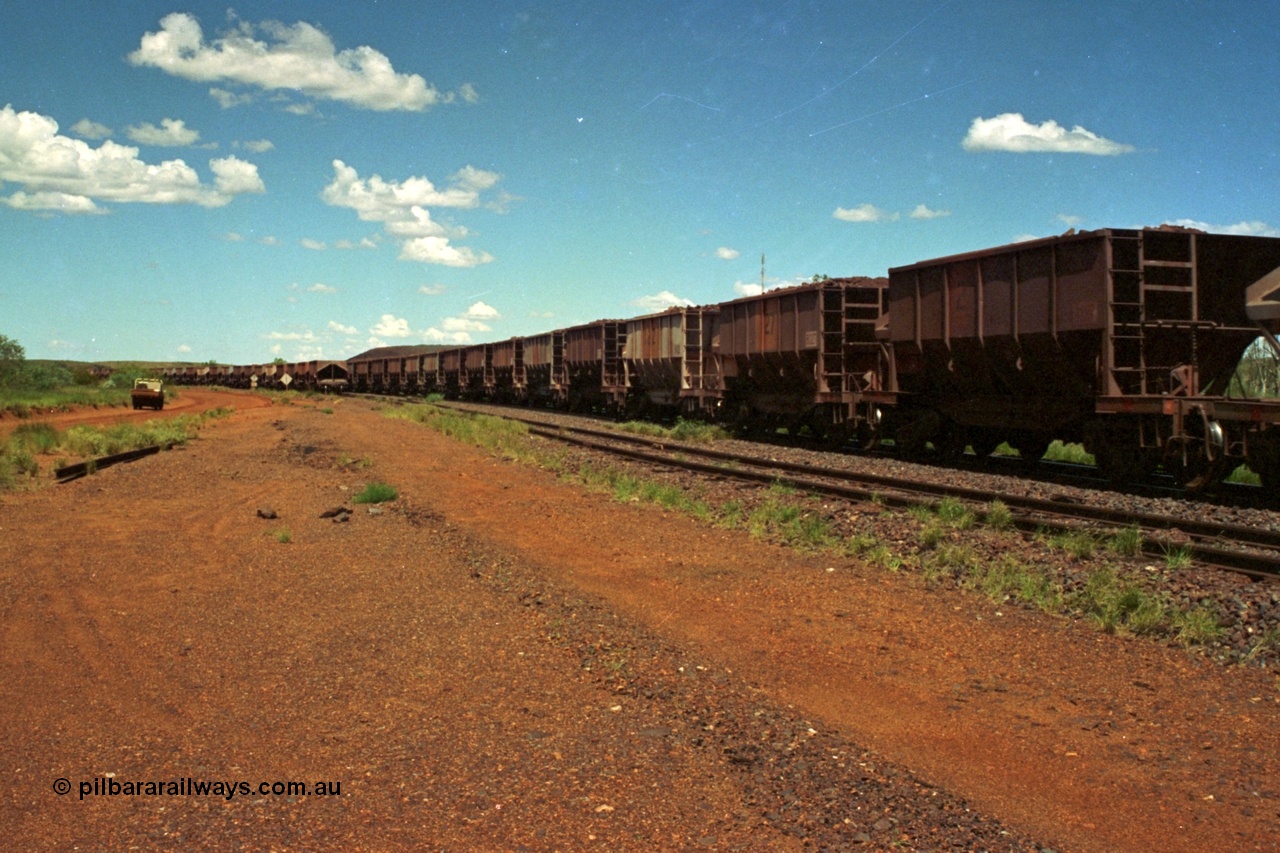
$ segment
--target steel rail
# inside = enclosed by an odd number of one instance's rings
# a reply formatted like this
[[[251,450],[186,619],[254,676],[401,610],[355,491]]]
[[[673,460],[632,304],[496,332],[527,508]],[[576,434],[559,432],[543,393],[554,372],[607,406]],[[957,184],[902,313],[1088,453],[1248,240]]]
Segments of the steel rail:
[[[1223,540],[1270,551],[1280,551],[1280,533],[1263,529],[1126,511],[880,475],[855,473],[800,463],[784,462],[688,445],[577,427],[553,426],[514,417],[530,425],[530,433],[647,463],[758,483],[780,482],[809,492],[849,500],[874,500],[899,507],[950,497],[978,504],[999,500],[1013,512],[1013,525],[1024,530],[1075,530],[1080,521],[1125,528],[1136,525],[1143,532],[1142,553],[1161,559],[1177,547],[1185,547],[1190,558],[1204,564],[1257,577],[1280,577],[1280,555],[1234,550],[1219,546]],[[670,455],[679,453],[715,461],[702,462]],[[594,439],[633,445],[629,448],[614,447]],[[731,468],[722,463],[751,466],[758,470]],[[1167,534],[1174,531],[1181,533],[1185,540]]]

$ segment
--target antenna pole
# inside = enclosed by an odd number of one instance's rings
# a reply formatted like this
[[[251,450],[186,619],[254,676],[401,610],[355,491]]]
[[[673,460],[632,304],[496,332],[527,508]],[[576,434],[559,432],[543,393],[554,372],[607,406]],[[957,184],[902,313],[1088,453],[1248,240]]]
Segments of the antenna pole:
[[[762,253],[761,258],[761,288],[763,292],[765,283],[765,255],[766,254]]]

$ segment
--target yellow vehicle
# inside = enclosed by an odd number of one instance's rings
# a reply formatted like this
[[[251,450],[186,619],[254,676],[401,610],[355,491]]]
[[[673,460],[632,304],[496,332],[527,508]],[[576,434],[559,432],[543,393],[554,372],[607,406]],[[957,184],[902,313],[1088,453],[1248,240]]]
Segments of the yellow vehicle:
[[[140,378],[135,380],[131,395],[132,409],[151,408],[157,410],[163,409],[164,401],[163,381],[156,379],[144,379]]]

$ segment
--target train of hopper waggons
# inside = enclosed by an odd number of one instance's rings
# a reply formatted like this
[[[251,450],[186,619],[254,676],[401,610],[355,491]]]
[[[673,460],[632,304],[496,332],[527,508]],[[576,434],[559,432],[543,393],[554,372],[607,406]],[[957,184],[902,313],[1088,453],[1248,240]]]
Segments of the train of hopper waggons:
[[[825,279],[712,305],[677,308],[631,319],[598,321],[497,342],[450,347],[406,346],[376,348],[344,361],[170,368],[164,377],[177,384],[310,388],[470,399],[626,415],[714,419],[746,432],[804,431],[835,446],[872,446],[887,438],[906,456],[958,457],[969,448],[984,457],[1005,441],[1027,459],[1038,460],[1053,439],[1081,442],[1105,473],[1119,481],[1142,481],[1159,467],[1192,489],[1208,486],[1245,461],[1272,491],[1280,486],[1280,400],[1246,397],[1232,377],[1244,352],[1260,338],[1280,356],[1280,238],[1222,235],[1165,226],[1072,233],[890,268],[887,277]]]

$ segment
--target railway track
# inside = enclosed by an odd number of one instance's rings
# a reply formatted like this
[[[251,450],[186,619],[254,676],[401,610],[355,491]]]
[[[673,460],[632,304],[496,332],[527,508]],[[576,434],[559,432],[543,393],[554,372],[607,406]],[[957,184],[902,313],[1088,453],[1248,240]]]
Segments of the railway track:
[[[541,420],[501,410],[448,403],[456,409],[494,415],[525,423],[534,435],[642,463],[761,484],[781,483],[808,492],[850,501],[869,501],[904,507],[953,498],[970,505],[980,515],[997,500],[1011,511],[1013,524],[1023,530],[1069,531],[1087,528],[1104,530],[1137,527],[1142,535],[1141,553],[1161,559],[1179,548],[1199,564],[1237,572],[1259,579],[1280,577],[1280,531],[1217,521],[1207,521],[1093,505],[1065,496],[1050,499],[895,476],[849,471],[740,453],[580,426],[551,426]]]

